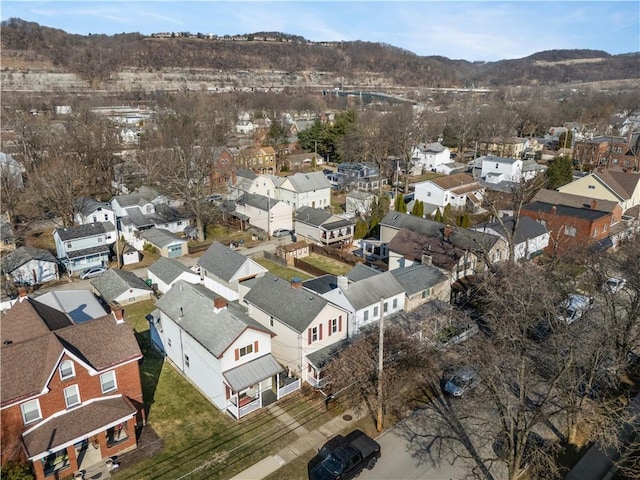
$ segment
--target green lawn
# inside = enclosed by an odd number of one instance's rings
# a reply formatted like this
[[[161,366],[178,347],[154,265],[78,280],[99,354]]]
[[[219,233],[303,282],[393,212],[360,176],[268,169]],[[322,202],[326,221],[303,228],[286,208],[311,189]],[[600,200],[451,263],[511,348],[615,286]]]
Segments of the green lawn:
[[[162,450],[158,454],[148,457],[126,468],[122,467],[113,474],[115,480],[196,478],[209,479],[228,479],[263,458],[276,452],[296,439],[296,435],[283,427],[283,423],[266,409],[246,417],[238,422],[216,408],[152,347],[149,338],[149,327],[145,316],[154,309],[154,303],[150,301],[127,306],[125,310],[125,319],[134,330],[144,356],[141,366],[141,376],[147,416],[147,428],[151,428],[161,438]],[[281,400],[278,405],[307,428],[313,429],[332,418],[325,411],[324,402],[312,393],[305,395],[300,393]]]
[[[260,258],[255,260],[258,263],[269,270],[273,274],[285,279],[290,280],[296,277],[302,279],[303,281],[314,277],[300,270],[287,267],[281,265],[264,258]]]
[[[353,266],[342,262],[338,260],[314,253],[311,253],[309,256],[304,258],[304,261],[329,273],[336,275],[344,275],[350,271],[353,267]]]

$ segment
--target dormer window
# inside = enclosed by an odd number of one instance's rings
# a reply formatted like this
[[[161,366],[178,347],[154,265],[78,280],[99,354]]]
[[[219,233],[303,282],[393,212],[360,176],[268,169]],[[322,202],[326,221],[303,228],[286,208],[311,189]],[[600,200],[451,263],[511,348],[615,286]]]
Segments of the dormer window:
[[[71,360],[66,360],[61,363],[59,368],[60,374],[60,380],[64,380],[75,377],[75,373],[74,364]]]

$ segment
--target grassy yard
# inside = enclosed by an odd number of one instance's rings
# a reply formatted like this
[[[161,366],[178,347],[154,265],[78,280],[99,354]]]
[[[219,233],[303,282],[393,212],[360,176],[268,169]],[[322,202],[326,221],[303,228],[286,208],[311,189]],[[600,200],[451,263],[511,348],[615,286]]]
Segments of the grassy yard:
[[[149,449],[161,450],[157,455],[144,456],[144,445],[130,454],[144,457],[141,461],[127,465],[125,453],[122,457],[123,466],[113,474],[115,480],[183,478],[227,479],[265,457],[276,452],[296,439],[296,435],[283,427],[283,423],[266,409],[246,417],[238,422],[216,408],[167,361],[150,346],[148,321],[144,317],[155,308],[152,301],[127,306],[125,310],[126,321],[134,330],[145,359],[141,366],[141,376],[147,416],[147,429],[152,429],[159,438]],[[307,428],[313,429],[332,418],[325,411],[322,399],[300,393],[281,400],[278,405]]]
[[[254,260],[261,265],[269,270],[273,274],[285,279],[290,280],[296,277],[303,280],[307,280],[313,277],[306,273],[297,269],[286,267],[276,263],[264,258],[259,258]]]
[[[304,258],[304,261],[325,271],[335,275],[343,275],[349,272],[353,267],[353,266],[334,259],[317,254],[311,253],[309,256]]]

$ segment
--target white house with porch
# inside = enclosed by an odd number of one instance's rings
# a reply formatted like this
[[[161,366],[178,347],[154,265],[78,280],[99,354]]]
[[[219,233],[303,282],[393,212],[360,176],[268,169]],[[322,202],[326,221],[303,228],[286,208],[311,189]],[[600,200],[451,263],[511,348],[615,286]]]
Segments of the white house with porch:
[[[62,227],[54,230],[53,235],[56,247],[57,257],[65,267],[70,274],[79,271],[89,268],[99,266],[106,266],[110,258],[110,250],[107,240],[107,233],[102,222],[96,222],[72,227]]]
[[[189,381],[195,385],[206,398],[218,408],[229,413],[237,419],[266,406],[299,389],[300,379],[287,376],[287,371],[275,358],[271,352],[272,331],[249,317],[237,303],[231,303],[201,285],[196,285],[180,280],[156,303],[157,309],[148,317],[154,343]]]

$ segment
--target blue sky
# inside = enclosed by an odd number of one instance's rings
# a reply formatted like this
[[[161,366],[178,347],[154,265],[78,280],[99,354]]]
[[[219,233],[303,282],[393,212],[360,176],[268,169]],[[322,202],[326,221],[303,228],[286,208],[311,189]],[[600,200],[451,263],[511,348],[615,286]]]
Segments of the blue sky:
[[[385,43],[406,49],[420,55],[440,55],[453,59],[488,61],[523,57],[539,51],[554,49],[598,49],[614,54],[640,51],[640,4],[636,1],[539,1],[533,2],[443,1],[284,1],[171,1],[167,0],[131,1],[1,1],[1,20],[16,17],[76,34],[138,32],[145,34],[166,31],[188,31],[193,33],[240,34],[261,31],[278,31],[302,36],[310,40],[359,40]]]

